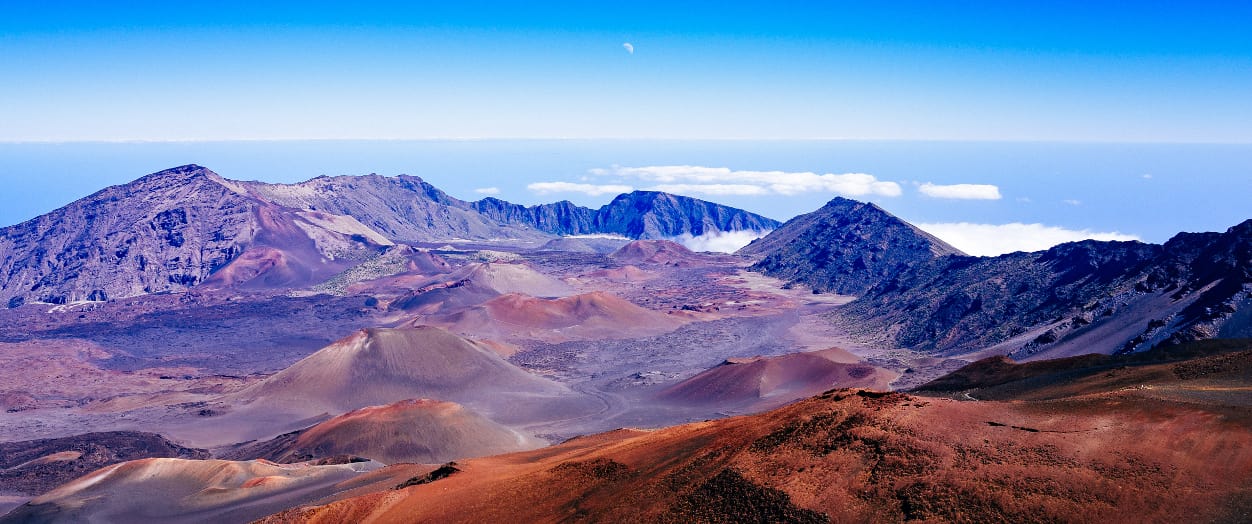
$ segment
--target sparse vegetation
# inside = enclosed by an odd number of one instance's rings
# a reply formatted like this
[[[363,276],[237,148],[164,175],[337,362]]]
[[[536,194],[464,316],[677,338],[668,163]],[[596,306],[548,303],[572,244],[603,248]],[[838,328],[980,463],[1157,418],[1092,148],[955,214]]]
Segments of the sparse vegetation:
[[[443,465],[427,474],[411,478],[393,488],[398,490],[414,486],[427,484],[438,481],[460,472],[461,470],[457,468],[455,462],[450,462]]]

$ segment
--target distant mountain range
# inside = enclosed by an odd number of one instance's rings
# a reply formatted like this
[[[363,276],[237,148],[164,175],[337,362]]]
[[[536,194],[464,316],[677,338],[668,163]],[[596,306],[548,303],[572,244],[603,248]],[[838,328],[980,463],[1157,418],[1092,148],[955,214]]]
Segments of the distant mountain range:
[[[461,240],[506,240],[538,244],[559,234],[614,234],[638,239],[744,230],[766,231],[779,223],[748,212],[690,198],[652,192],[624,194],[597,212],[565,202],[527,208],[493,198],[473,203],[455,199],[416,176],[323,176],[294,185],[228,180],[201,166],[185,165],[149,175],[128,184],[110,187],[38,218],[0,230],[0,303],[16,306],[33,301],[59,303],[116,298],[187,289],[198,285],[222,287],[301,287],[319,283],[397,243]]]
[[[550,233],[565,235],[592,234],[615,234],[636,239],[665,239],[687,234],[694,236],[727,231],[769,231],[781,226],[780,222],[738,209],[688,197],[653,191],[636,191],[617,196],[613,201],[597,210],[578,206],[568,201],[527,207],[492,198],[488,198],[472,203],[473,207],[484,215],[505,224],[521,224]]]
[[[0,305],[96,301],[192,288],[302,288],[319,284],[404,242],[503,241],[539,246],[556,235],[613,234],[635,239],[653,239],[734,231],[772,232],[738,251],[756,260],[751,269],[821,291],[860,296],[837,315],[852,330],[886,345],[945,355],[964,355],[983,350],[1020,358],[1056,357],[1089,352],[1132,352],[1160,344],[1209,338],[1252,336],[1252,220],[1222,233],[1181,233],[1163,245],[1089,241],[1063,244],[1045,251],[973,258],[873,204],[840,198],[784,224],[745,211],[686,197],[643,191],[624,194],[597,210],[562,202],[526,207],[491,198],[471,203],[453,198],[415,176],[319,177],[296,185],[230,181],[200,166],[188,165],[148,175],[126,185],[111,187],[36,219],[0,230]]]

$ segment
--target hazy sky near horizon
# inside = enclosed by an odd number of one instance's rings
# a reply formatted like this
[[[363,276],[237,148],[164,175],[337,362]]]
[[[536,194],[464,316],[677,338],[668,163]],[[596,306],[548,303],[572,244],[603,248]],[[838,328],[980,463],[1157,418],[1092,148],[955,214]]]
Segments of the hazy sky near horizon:
[[[685,2],[521,2],[371,3],[365,7],[346,2],[50,2],[5,2],[0,15],[0,141],[316,139],[341,138],[571,137],[792,139],[837,138],[1204,142],[1252,142],[1252,4],[1245,2]]]

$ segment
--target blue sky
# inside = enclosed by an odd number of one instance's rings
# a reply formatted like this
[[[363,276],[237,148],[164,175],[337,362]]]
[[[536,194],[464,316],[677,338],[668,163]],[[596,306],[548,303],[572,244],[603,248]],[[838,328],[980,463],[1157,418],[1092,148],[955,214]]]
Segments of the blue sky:
[[[1252,183],[1252,2],[664,2],[430,3],[136,2],[120,3],[43,1],[0,3],[0,180],[0,224],[17,223],[107,186],[175,165],[199,162],[231,178],[292,182],[323,174],[416,174],[466,200],[489,194],[528,204],[565,199],[596,207],[612,199],[611,188],[663,188],[785,219],[816,208],[837,194],[867,200],[952,238],[996,241],[987,252],[1093,236],[1163,241],[1177,231],[1221,230],[1250,216],[1245,201]],[[860,192],[847,175],[863,175],[897,190]],[[780,191],[781,179],[801,182]]]
[[[167,140],[309,138],[596,137],[773,139],[838,138],[1210,142],[1252,142],[1252,7],[1252,3],[959,2],[774,2],[764,3],[606,2],[530,3],[469,2],[380,4],[233,2],[195,3],[6,2],[0,10],[0,141]]]

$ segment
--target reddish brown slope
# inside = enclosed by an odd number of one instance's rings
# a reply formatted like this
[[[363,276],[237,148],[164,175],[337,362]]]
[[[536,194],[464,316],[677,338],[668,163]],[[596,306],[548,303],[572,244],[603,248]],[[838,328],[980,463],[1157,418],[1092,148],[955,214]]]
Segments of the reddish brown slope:
[[[489,346],[463,338],[436,327],[424,326],[406,329],[364,329],[331,345],[252,386],[221,398],[212,408],[226,414],[198,421],[186,428],[173,429],[169,434],[210,446],[263,438],[305,427],[338,414],[368,406],[382,405],[413,398],[433,398],[461,403],[498,422],[511,425],[568,418],[592,412],[600,405],[593,399],[574,392],[564,385],[528,372],[504,360]]]
[[[619,431],[570,441],[553,448],[461,462],[461,472],[429,484],[352,499],[318,508],[289,510],[268,522],[452,522],[651,521],[672,522],[777,521],[896,522],[905,520],[1004,522],[1067,521],[1247,521],[1252,501],[1252,416],[1157,401],[1123,393],[1096,400],[1027,404],[926,399],[899,394],[841,390],[763,414],[681,426],[651,432]]]
[[[424,468],[390,468],[380,471],[375,463],[321,465],[305,464],[279,465],[263,461],[236,462],[216,460],[190,460],[166,458],[130,461],[105,467],[68,483],[14,510],[0,519],[4,522],[159,522],[165,523],[246,522],[290,506],[322,500],[331,500],[339,493],[372,483],[377,490],[396,485],[397,479],[388,477],[389,473],[414,473]]]
[[[543,274],[524,264],[492,263],[472,263],[445,274],[416,283],[414,290],[390,304],[389,309],[419,314],[447,314],[480,304],[503,294],[516,293],[539,297],[558,297],[573,294],[572,288],[565,283]]]
[[[367,407],[344,414],[293,435],[285,435],[273,441],[265,442],[229,452],[225,458],[248,459],[262,458],[280,463],[291,463],[347,455],[367,458],[388,464],[405,462],[431,464],[469,457],[490,455],[535,448],[544,444],[493,422],[459,404],[425,399],[400,401],[389,405]]]
[[[832,348],[826,350],[777,356],[729,360],[668,388],[659,395],[659,399],[671,403],[685,405],[716,405],[756,410],[766,409],[837,387],[855,387],[885,390],[899,374],[864,363],[844,350]]]
[[[698,264],[705,255],[700,255],[681,245],[672,241],[664,240],[637,240],[629,243],[610,254],[609,258],[624,264],[649,264],[688,266]]]

